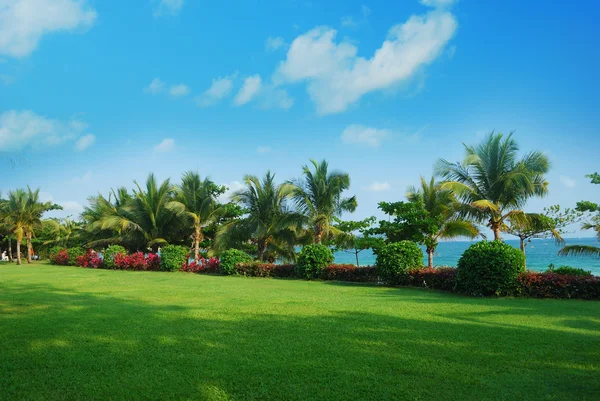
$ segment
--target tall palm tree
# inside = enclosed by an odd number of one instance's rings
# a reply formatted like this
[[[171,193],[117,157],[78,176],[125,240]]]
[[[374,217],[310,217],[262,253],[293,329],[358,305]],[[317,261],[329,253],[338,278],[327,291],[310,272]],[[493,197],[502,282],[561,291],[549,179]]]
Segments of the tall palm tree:
[[[340,233],[333,225],[334,219],[340,217],[343,212],[353,212],[357,206],[356,196],[343,198],[342,193],[350,188],[350,178],[348,174],[336,171],[328,171],[328,164],[325,159],[319,163],[310,159],[314,172],[307,165],[303,166],[303,178],[289,182],[294,186],[293,193],[293,199],[299,212],[304,215],[313,234],[313,243],[321,243],[325,239]]]
[[[49,238],[42,244],[47,245],[55,245],[65,247],[69,247],[73,243],[79,241],[83,231],[82,224],[69,218],[61,219],[52,218],[42,221],[42,226],[46,234],[46,238]]]
[[[21,244],[25,235],[29,217],[29,212],[27,204],[28,202],[28,196],[27,192],[21,189],[17,189],[9,192],[5,211],[6,209],[5,222],[15,236],[16,241],[17,261],[17,265],[21,265]]]
[[[304,217],[289,210],[286,205],[286,201],[293,195],[294,187],[288,183],[277,185],[274,181],[274,174],[268,171],[262,180],[250,174],[244,177],[245,188],[235,193],[232,198],[234,202],[239,202],[245,209],[247,213],[245,217],[231,221],[219,229],[216,239],[217,250],[224,250],[236,243],[248,239],[257,246],[257,259],[261,261],[268,259],[272,260],[274,254],[284,259],[294,259],[295,252],[294,247],[298,230]]]
[[[464,205],[464,214],[478,222],[485,222],[493,232],[495,240],[501,240],[501,232],[506,219],[514,215],[523,213],[521,209],[530,197],[544,197],[548,191],[548,184],[544,175],[548,172],[550,165],[548,158],[541,151],[533,151],[519,159],[517,154],[519,147],[510,134],[506,137],[500,133],[496,134],[492,132],[482,143],[476,146],[465,146],[466,154],[462,163],[452,163],[442,159],[436,163],[436,173],[444,179],[443,187],[453,190]]]
[[[460,205],[452,191],[435,182],[435,178],[433,176],[428,183],[422,176],[420,188],[413,187],[409,188],[406,196],[409,201],[423,204],[424,207],[431,219],[436,222],[435,226],[426,231],[424,243],[428,257],[428,267],[432,268],[434,254],[440,239],[449,239],[461,236],[472,238],[477,237],[480,233],[476,225],[469,221],[460,217],[459,213]]]
[[[30,264],[32,260],[31,258],[33,253],[32,244],[32,240],[36,230],[40,229],[42,226],[42,218],[44,213],[51,210],[62,209],[59,205],[55,205],[50,202],[41,202],[39,195],[39,188],[33,191],[28,186],[27,195],[27,202],[26,206],[27,210],[27,218],[25,222],[25,234],[27,246],[27,260]]]
[[[185,172],[182,178],[182,183],[177,189],[175,201],[169,204],[169,207],[189,222],[193,229],[193,239],[194,259],[198,262],[200,254],[200,244],[204,238],[203,228],[215,222],[219,216],[220,208],[217,197],[225,192],[225,188],[217,185],[206,177],[203,181],[197,172]]]

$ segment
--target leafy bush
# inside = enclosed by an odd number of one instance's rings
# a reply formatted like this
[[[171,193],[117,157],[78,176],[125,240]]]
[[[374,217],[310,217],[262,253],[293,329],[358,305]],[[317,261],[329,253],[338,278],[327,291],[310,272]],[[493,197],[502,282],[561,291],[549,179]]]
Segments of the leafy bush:
[[[114,264],[116,269],[125,270],[147,270],[148,266],[147,260],[142,252],[137,252],[130,255],[126,255],[119,253],[114,256]]]
[[[238,263],[246,263],[252,261],[252,257],[246,253],[240,250],[234,249],[230,249],[220,254],[220,265],[221,269],[224,274],[236,274],[235,268]]]
[[[79,256],[76,259],[76,266],[84,267],[99,268],[103,267],[103,259],[95,252],[90,248],[85,255]]]
[[[160,264],[161,270],[166,271],[178,271],[187,264],[188,258],[188,250],[186,247],[174,245],[168,245],[161,248],[160,260]]]
[[[61,249],[52,255],[50,260],[52,264],[59,265],[68,265],[69,263],[69,257],[66,249]]]
[[[218,258],[211,257],[210,259],[202,258],[198,262],[194,261],[184,266],[181,270],[183,271],[197,273],[220,273],[220,262]]]
[[[295,265],[289,264],[276,264],[256,262],[248,262],[246,263],[238,263],[235,267],[235,274],[251,277],[294,277],[295,273]]]
[[[376,259],[376,267],[378,275],[384,280],[391,284],[396,283],[399,275],[421,268],[423,264],[423,253],[417,244],[411,241],[402,241],[384,245],[378,251]]]
[[[105,267],[110,268],[115,268],[114,257],[118,254],[126,255],[128,253],[127,252],[124,247],[123,247],[119,245],[110,245],[103,253],[103,258]]]
[[[323,269],[335,261],[331,249],[324,245],[320,244],[311,244],[303,247],[298,256],[298,262],[296,268],[297,275],[302,278],[315,279],[320,277]]]
[[[54,262],[57,255],[58,255],[60,251],[65,250],[65,248],[60,246],[54,246],[50,248],[49,253],[49,259],[52,265],[53,264],[58,264]]]
[[[560,266],[559,268],[555,268],[552,266],[545,272],[547,273],[551,273],[563,275],[586,276],[592,276],[592,275],[591,271],[587,271],[581,268],[576,268],[569,266]]]
[[[86,253],[85,249],[84,249],[80,247],[75,247],[67,249],[68,260],[68,264],[74,266],[77,264],[77,258],[81,256],[84,256]]]
[[[448,267],[433,268],[425,267],[420,269],[401,274],[397,278],[396,284],[419,287],[423,287],[445,291],[454,291],[456,287],[456,279],[457,269]]]
[[[595,300],[600,300],[600,277],[593,276],[569,275],[546,273],[527,272],[519,275],[517,279],[518,285],[518,293],[521,295],[538,298],[573,298]]]
[[[160,260],[161,260],[159,255],[154,253],[150,253],[146,256],[146,260],[147,270],[152,271],[159,271],[160,269]]]
[[[501,295],[513,294],[516,290],[517,276],[525,271],[525,257],[521,251],[500,241],[482,241],[472,245],[466,250],[458,261],[457,278],[457,290],[476,296]]]
[[[377,277],[376,268],[373,266],[358,267],[353,264],[332,264],[322,269],[321,277],[325,280],[334,280],[352,282],[373,282],[377,281]]]

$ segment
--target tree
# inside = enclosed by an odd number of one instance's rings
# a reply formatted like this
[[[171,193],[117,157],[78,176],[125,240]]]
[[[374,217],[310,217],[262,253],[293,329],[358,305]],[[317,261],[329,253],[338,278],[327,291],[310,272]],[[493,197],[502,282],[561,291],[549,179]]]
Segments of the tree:
[[[194,258],[197,262],[200,257],[200,245],[204,238],[204,228],[214,222],[220,214],[220,206],[217,200],[218,196],[224,193],[227,189],[223,186],[219,186],[207,178],[202,180],[197,172],[187,172],[183,175],[181,184],[177,189],[175,200],[169,205],[179,216],[183,216],[185,220],[189,222],[193,230],[192,236],[194,253]]]
[[[476,146],[465,146],[466,154],[462,163],[452,163],[442,159],[436,163],[436,173],[444,179],[443,188],[451,189],[463,203],[463,216],[468,217],[477,222],[484,222],[493,230],[495,240],[501,240],[501,232],[506,220],[510,217],[519,214],[523,215],[522,208],[530,197],[544,197],[548,191],[548,184],[544,175],[548,172],[550,165],[548,158],[541,151],[533,151],[519,159],[517,154],[519,149],[511,134],[505,137],[500,133],[496,134],[492,132],[482,143]]]
[[[285,202],[293,195],[294,187],[288,183],[277,185],[274,181],[274,174],[268,171],[262,180],[252,175],[244,176],[244,182],[247,187],[233,194],[233,201],[240,203],[246,213],[242,218],[232,220],[218,230],[216,241],[216,246],[219,251],[238,246],[245,241],[251,241],[256,247],[258,260],[263,261],[267,260],[272,261],[277,257],[290,260],[295,258],[295,252],[294,247],[299,229],[303,220],[303,216],[289,210]]]
[[[580,212],[589,213],[590,215],[588,220],[582,224],[582,229],[590,229],[596,231],[596,236],[599,241],[600,239],[600,205],[589,201],[582,201],[577,203],[576,210]],[[569,245],[562,248],[558,253],[565,256],[568,255],[579,255],[596,256],[600,257],[600,247],[585,245]],[[600,174],[594,173],[585,176],[590,179],[592,184],[600,184]]]
[[[66,218],[53,218],[42,221],[42,235],[45,240],[43,241],[43,245],[61,246],[66,248],[81,244],[82,240],[83,226],[82,222],[75,221],[68,217]]]
[[[335,171],[328,171],[328,163],[324,160],[319,163],[315,160],[311,160],[314,172],[307,165],[303,166],[303,178],[289,182],[293,185],[293,199],[299,212],[305,216],[313,236],[313,243],[320,243],[325,239],[339,233],[332,224],[335,217],[340,218],[343,212],[352,212],[356,209],[357,203],[355,196],[343,198],[342,193],[350,188],[350,178],[348,174]]]
[[[419,243],[426,246],[426,252],[428,256],[428,267],[433,268],[433,257],[440,239],[450,239],[462,236],[470,238],[474,238],[481,234],[476,225],[460,216],[460,204],[452,191],[435,182],[434,176],[428,182],[421,176],[421,184],[419,188],[414,187],[410,188],[406,196],[411,203],[422,204],[427,216],[419,223],[415,226],[420,230],[421,237]]]
[[[359,258],[359,253],[367,249],[372,249],[382,247],[384,240],[380,237],[376,237],[370,236],[368,232],[377,219],[373,216],[360,221],[340,221],[335,225],[335,229],[339,230],[340,234],[335,238],[334,243],[335,249],[353,253],[355,255],[357,267],[360,267]],[[361,235],[357,237],[356,232],[360,233]]]
[[[39,196],[39,188],[33,191],[28,186],[26,209],[27,210],[25,224],[24,228],[27,245],[27,260],[30,264],[32,260],[31,257],[33,253],[32,244],[32,240],[35,234],[35,231],[42,227],[42,218],[44,213],[51,210],[62,210],[61,206],[47,202],[40,201]]]
[[[25,235],[29,217],[29,213],[27,205],[28,197],[27,192],[21,189],[17,189],[9,192],[7,202],[5,206],[5,222],[15,236],[16,241],[17,261],[17,265],[21,265],[21,244]]]

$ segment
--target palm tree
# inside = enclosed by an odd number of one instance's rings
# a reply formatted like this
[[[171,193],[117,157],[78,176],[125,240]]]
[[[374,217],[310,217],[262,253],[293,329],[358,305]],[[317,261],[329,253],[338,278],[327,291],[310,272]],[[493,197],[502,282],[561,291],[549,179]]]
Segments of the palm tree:
[[[9,192],[7,202],[5,208],[5,222],[15,236],[16,241],[17,261],[17,265],[21,265],[21,244],[25,235],[27,225],[29,218],[29,212],[27,204],[28,202],[28,196],[27,192],[21,189],[17,189]]]
[[[353,212],[357,206],[356,197],[343,198],[342,193],[350,188],[350,178],[348,174],[335,171],[328,171],[328,163],[324,160],[319,163],[315,160],[311,160],[314,172],[307,165],[303,166],[303,179],[289,182],[294,185],[293,194],[293,199],[299,212],[306,217],[313,235],[313,242],[321,244],[322,240],[340,233],[333,225],[334,219],[340,217],[343,212]]]
[[[51,238],[44,241],[43,245],[55,245],[65,247],[69,247],[73,243],[79,241],[83,231],[82,224],[69,218],[61,219],[52,218],[43,221],[42,224],[47,238]]]
[[[452,191],[443,187],[432,178],[428,183],[422,176],[420,188],[413,187],[409,188],[406,196],[409,201],[422,204],[430,218],[437,223],[430,227],[425,234],[424,243],[428,257],[428,267],[433,268],[433,257],[440,239],[449,239],[461,236],[472,238],[477,237],[480,233],[476,225],[471,222],[460,217],[459,213],[460,205]]]
[[[463,214],[479,222],[484,222],[493,230],[495,240],[501,240],[501,232],[506,220],[512,216],[523,213],[521,209],[529,198],[536,196],[541,198],[548,193],[548,184],[544,175],[549,170],[550,164],[548,159],[541,151],[532,151],[520,159],[517,158],[518,146],[511,134],[505,137],[500,133],[496,134],[492,132],[487,139],[477,146],[465,146],[466,154],[462,163],[451,163],[441,158],[436,165],[436,173],[444,179],[443,188],[451,189],[464,204]]]
[[[247,213],[245,217],[231,221],[219,229],[216,239],[217,250],[224,250],[248,238],[257,246],[257,259],[261,261],[274,259],[273,254],[285,259],[294,259],[295,255],[294,247],[298,231],[304,217],[291,211],[286,207],[286,201],[293,195],[294,187],[288,183],[277,185],[274,181],[274,174],[268,171],[262,180],[250,174],[244,177],[245,188],[235,193],[232,198],[235,202],[239,202],[245,209]]]
[[[217,197],[225,192],[225,187],[217,185],[206,177],[203,181],[197,172],[187,172],[183,174],[181,186],[178,187],[175,201],[169,204],[169,207],[190,222],[193,229],[193,239],[194,259],[198,262],[200,254],[200,244],[204,239],[204,235],[203,228],[215,222],[219,216],[220,210],[220,205],[217,200]]]
[[[27,259],[28,263],[31,263],[31,257],[33,252],[32,245],[32,239],[36,230],[42,227],[42,217],[45,212],[52,210],[63,209],[58,205],[54,205],[50,202],[42,202],[39,198],[39,188],[33,191],[28,186],[27,195],[27,202],[26,206],[27,210],[27,218],[25,222],[25,234],[27,245]]]

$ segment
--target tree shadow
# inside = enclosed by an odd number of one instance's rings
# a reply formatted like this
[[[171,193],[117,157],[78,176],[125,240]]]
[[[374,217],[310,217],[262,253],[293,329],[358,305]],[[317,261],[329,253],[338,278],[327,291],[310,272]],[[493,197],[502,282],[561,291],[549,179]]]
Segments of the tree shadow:
[[[445,400],[600,399],[600,337],[587,322],[589,315],[564,321],[565,326],[587,330],[579,331],[499,324],[493,320],[494,314],[460,313],[424,319],[378,313],[327,310],[315,315],[300,315],[290,309],[289,314],[262,308],[258,311],[204,306],[202,298],[192,306],[152,303],[116,296],[71,291],[45,286],[4,285],[0,282],[0,399],[124,399],[289,400],[428,399]],[[426,298],[420,290],[401,293],[417,303]],[[531,317],[545,312],[529,307]]]

